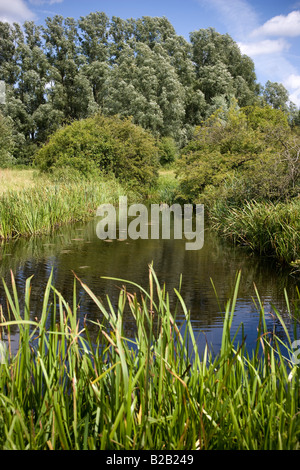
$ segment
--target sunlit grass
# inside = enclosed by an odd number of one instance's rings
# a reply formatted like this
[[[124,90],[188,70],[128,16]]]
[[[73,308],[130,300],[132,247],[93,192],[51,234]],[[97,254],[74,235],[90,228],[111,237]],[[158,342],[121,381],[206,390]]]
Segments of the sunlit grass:
[[[101,204],[108,203],[116,204],[119,200],[119,196],[127,194],[126,190],[114,177],[98,177],[91,180],[65,181],[55,181],[39,175],[30,187],[30,176],[27,180],[28,188],[10,189],[8,183],[6,189],[0,196],[0,239],[5,240],[22,236],[28,236],[47,233],[64,224],[76,221],[84,221],[95,215],[97,207]]]
[[[35,177],[36,171],[31,169],[22,170],[16,169],[0,169],[0,196],[7,191],[19,191],[30,188],[35,187],[37,180]]]
[[[84,291],[99,307],[99,322],[81,321],[78,316],[77,285],[74,281],[74,295],[69,304],[52,285],[51,275],[44,293],[44,301],[40,320],[32,319],[30,313],[30,278],[26,283],[24,298],[19,298],[13,275],[10,287],[4,284],[10,314],[0,324],[2,339],[9,346],[6,360],[0,367],[0,449],[87,449],[126,450],[261,449],[300,449],[299,367],[292,362],[291,339],[279,311],[273,311],[286,332],[285,340],[269,333],[266,327],[263,307],[257,294],[257,307],[260,314],[256,350],[247,353],[245,338],[237,345],[231,329],[239,288],[240,272],[237,276],[235,289],[225,308],[222,343],[219,353],[212,358],[207,347],[203,354],[199,353],[189,314],[180,290],[176,291],[178,306],[171,312],[168,293],[159,283],[154,271],[150,268],[148,290],[122,280],[114,280],[127,288],[121,289],[118,304],[113,304],[108,297],[105,304],[79,279],[80,292]],[[132,340],[124,336],[124,312],[129,310],[135,323],[135,335]],[[10,353],[10,328],[19,325],[19,349],[16,355]],[[290,320],[299,314],[299,306],[290,304],[286,299]],[[181,326],[176,319],[179,310],[185,319]],[[91,326],[97,339],[91,340]]]

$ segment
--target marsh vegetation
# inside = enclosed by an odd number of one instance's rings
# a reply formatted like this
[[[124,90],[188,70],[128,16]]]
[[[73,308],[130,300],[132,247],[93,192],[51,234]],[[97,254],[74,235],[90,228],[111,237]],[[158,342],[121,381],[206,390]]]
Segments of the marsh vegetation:
[[[121,19],[96,12],[76,20],[53,16],[42,27],[27,21],[23,27],[0,22],[0,79],[6,83],[6,101],[0,110],[0,254],[2,281],[0,321],[1,358],[0,371],[0,449],[134,449],[299,449],[300,435],[299,404],[299,367],[295,361],[293,345],[299,334],[300,212],[300,160],[299,113],[282,85],[268,81],[264,87],[257,83],[253,61],[242,53],[233,39],[210,28],[192,32],[189,42],[179,36],[166,18]],[[203,279],[202,265],[195,268],[191,259],[183,256],[179,245],[165,246],[159,253],[161,272],[156,272],[147,256],[159,250],[126,245],[118,251],[115,244],[87,251],[86,245],[93,242],[74,236],[72,223],[91,221],[101,203],[117,204],[121,195],[134,203],[205,204],[207,228],[229,243],[229,256],[210,238],[208,248],[215,258],[203,258],[207,277],[212,262],[226,280],[232,273],[233,246],[241,246],[233,289],[227,289],[225,307],[212,280],[208,281],[215,294],[216,306],[207,300],[208,293],[198,288]],[[277,308],[268,296],[265,305],[255,284],[257,277],[263,283],[264,272],[259,268],[246,271],[246,284],[254,286],[257,317],[254,345],[250,350],[244,323],[233,331],[241,287],[241,268],[252,255],[260,266],[265,262],[279,284],[283,271],[282,308]],[[116,269],[116,256],[123,257],[122,272],[138,275],[150,264],[147,287],[131,279],[113,279],[120,295],[101,299],[86,281],[71,273],[77,260],[65,241],[76,243],[80,273],[98,277],[99,261],[106,263],[101,272]],[[223,326],[218,350],[213,352],[206,341],[200,351],[195,331],[195,313],[188,308],[188,304],[209,305],[210,313]],[[46,250],[34,243],[35,237],[53,237],[49,254],[52,264],[39,260]],[[65,275],[54,279],[60,264],[67,267],[73,290],[64,295]],[[180,279],[179,288],[168,290],[163,278],[172,269]],[[31,276],[37,265],[40,286],[39,303]],[[88,296],[92,310],[80,311],[83,295]],[[60,233],[60,243],[54,240],[55,234],[68,225],[72,234]],[[277,325],[269,329],[268,317]],[[38,315],[33,314],[33,304],[39,308]],[[212,317],[204,315],[208,327]]]

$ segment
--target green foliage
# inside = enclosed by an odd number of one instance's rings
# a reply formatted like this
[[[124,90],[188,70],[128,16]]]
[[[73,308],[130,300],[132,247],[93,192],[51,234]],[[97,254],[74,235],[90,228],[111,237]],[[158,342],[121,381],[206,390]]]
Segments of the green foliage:
[[[44,25],[36,25],[33,21],[25,22],[23,26],[0,22],[0,80],[4,80],[9,92],[4,114],[14,121],[14,132],[17,137],[14,155],[20,163],[31,163],[35,151],[62,125],[90,117],[99,112],[111,116],[118,114],[124,117],[132,117],[134,123],[150,131],[158,138],[171,136],[180,147],[185,146],[192,135],[194,127],[215,110],[216,103],[222,100],[229,106],[232,97],[236,98],[240,106],[252,105],[258,94],[253,62],[249,57],[241,55],[239,48],[229,35],[222,35],[211,29],[192,32],[191,43],[177,35],[171,23],[164,17],[146,17],[124,20],[114,16],[110,20],[104,12],[94,12],[77,20],[56,15],[47,18]]]
[[[6,167],[11,165],[14,163],[14,159],[12,155],[15,143],[13,137],[13,129],[12,124],[9,119],[6,119],[0,111],[0,167]]]
[[[214,228],[222,235],[236,243],[240,243],[247,246],[252,250],[264,256],[269,256],[274,258],[282,264],[288,264],[292,265],[298,263],[300,259],[300,199],[296,198],[289,202],[283,203],[261,202],[252,201],[247,203],[241,208],[236,208],[226,205],[222,199],[216,200],[210,211],[210,219]]]
[[[0,336],[11,345],[13,328],[17,328],[18,350],[15,355],[8,350],[0,370],[0,450],[163,450],[187,451],[192,450],[299,450],[299,368],[293,361],[292,335],[287,328],[286,322],[297,325],[299,291],[294,304],[286,297],[287,320],[274,307],[272,313],[285,331],[280,337],[266,328],[267,314],[258,293],[254,301],[257,312],[257,348],[248,352],[243,325],[235,332],[232,327],[241,276],[238,272],[232,294],[225,306],[221,347],[213,356],[207,344],[203,353],[199,349],[190,314],[181,293],[174,289],[178,302],[174,311],[170,308],[169,295],[151,267],[149,271],[149,290],[123,279],[113,279],[121,286],[119,297],[115,303],[109,296],[104,304],[91,289],[79,279],[75,280],[72,299],[65,299],[54,284],[54,277],[52,272],[43,293],[43,306],[39,319],[30,319],[30,304],[32,293],[31,278],[26,280],[24,298],[19,293],[12,273],[10,285],[3,283],[10,317],[6,319],[1,315]],[[98,307],[100,321],[95,322],[87,317],[81,323],[78,313],[82,291]],[[129,313],[132,320],[134,339],[126,337],[124,325]],[[242,337],[240,342],[235,337],[239,330]]]
[[[218,111],[196,129],[194,138],[184,150],[181,158],[178,163],[178,176],[180,180],[180,197],[196,202],[200,200],[210,204],[216,199],[222,198],[231,204],[239,204],[246,200],[257,199],[264,199],[275,200],[298,195],[299,185],[300,165],[298,156],[300,147],[300,139],[291,130],[288,124],[287,117],[282,111],[274,109],[268,106],[261,108],[256,106],[240,109],[232,106],[225,117],[222,110]]]
[[[155,144],[155,140],[150,134],[140,127],[133,124],[130,119],[121,119],[117,117],[104,117],[99,115],[87,119],[78,121],[57,131],[49,140],[47,144],[39,151],[36,157],[36,164],[43,171],[51,171],[58,168],[70,167],[77,170],[86,176],[101,172],[114,174],[119,180],[128,182],[133,186],[147,187],[154,183],[157,176],[158,156],[158,150]]]
[[[169,137],[162,137],[158,144],[160,160],[161,165],[167,165],[172,163],[177,159],[178,155],[178,148],[173,138]]]
[[[113,177],[95,177],[90,181],[77,171],[72,168],[66,169],[56,169],[50,178],[38,176],[36,183],[25,189],[17,191],[9,189],[0,196],[0,240],[7,240],[24,236],[29,236],[49,233],[62,225],[76,221],[86,221],[95,216],[96,210],[100,204],[109,203],[116,204],[119,200],[119,196],[123,195],[125,190],[129,197],[133,194]]]

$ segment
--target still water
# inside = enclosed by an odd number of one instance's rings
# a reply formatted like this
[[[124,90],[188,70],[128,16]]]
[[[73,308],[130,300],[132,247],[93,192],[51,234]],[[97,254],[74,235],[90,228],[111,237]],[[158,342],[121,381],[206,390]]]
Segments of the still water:
[[[263,259],[251,254],[243,247],[234,247],[218,237],[209,229],[205,230],[204,247],[198,251],[185,251],[185,240],[115,240],[110,242],[99,240],[96,234],[97,218],[87,223],[64,227],[51,235],[18,240],[0,245],[0,275],[10,286],[10,269],[14,274],[19,294],[23,294],[27,277],[34,275],[32,282],[31,312],[32,318],[38,317],[41,311],[44,290],[52,269],[54,274],[54,285],[71,304],[75,272],[91,289],[96,295],[104,300],[107,293],[113,304],[117,303],[121,283],[101,278],[105,276],[126,279],[137,283],[147,289],[148,284],[148,265],[152,262],[161,284],[165,283],[170,295],[171,305],[175,306],[176,298],[173,289],[178,287],[182,273],[182,295],[190,312],[194,328],[198,338],[199,348],[204,348],[206,342],[215,353],[220,346],[225,305],[233,290],[236,273],[241,270],[242,276],[232,329],[233,334],[242,321],[245,330],[247,346],[252,349],[255,345],[259,315],[254,301],[255,295],[254,282],[264,304],[269,328],[284,338],[279,322],[273,318],[273,305],[280,311],[289,326],[291,322],[286,312],[284,289],[286,289],[291,302],[296,298],[297,279],[277,266],[269,259]],[[77,284],[77,294],[81,319],[85,318],[93,320],[101,319],[101,314],[93,302]],[[129,336],[134,336],[134,326],[129,315],[125,320],[125,333]],[[0,302],[5,310],[2,282],[0,288]],[[211,278],[218,293],[221,308],[219,308],[212,284]],[[131,293],[136,290],[133,286],[127,286]],[[183,317],[178,316],[178,322],[183,321]]]

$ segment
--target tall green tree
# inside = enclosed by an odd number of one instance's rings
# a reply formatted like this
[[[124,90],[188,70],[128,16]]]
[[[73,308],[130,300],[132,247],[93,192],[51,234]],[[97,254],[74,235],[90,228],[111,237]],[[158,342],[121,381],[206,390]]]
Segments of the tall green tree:
[[[136,41],[141,42],[147,45],[152,49],[154,48],[156,44],[160,44],[164,46],[167,41],[171,38],[176,37],[176,33],[174,28],[166,17],[154,17],[144,16],[132,22],[134,29],[134,37]]]
[[[97,107],[94,100],[92,87],[82,68],[84,60],[79,53],[80,49],[77,22],[72,18],[65,19],[61,16],[57,15],[52,18],[46,18],[46,28],[43,27],[46,52],[50,67],[50,77],[49,98],[54,109],[63,113],[63,122],[70,122],[74,120],[83,118],[96,111]]]
[[[14,162],[13,151],[15,143],[13,136],[13,128],[11,120],[3,115],[0,110],[0,167],[6,167],[12,165]]]
[[[109,73],[110,53],[109,28],[109,19],[105,13],[101,12],[95,12],[83,17],[82,16],[78,22],[79,32],[79,41],[80,47],[79,52],[82,58],[82,73],[88,80],[92,90],[93,95],[93,99],[99,110],[103,107],[104,94],[105,90],[104,85]]]
[[[20,71],[19,65],[17,62],[17,47],[19,36],[22,33],[19,26],[16,22],[12,25],[8,23],[0,22],[0,79],[5,81],[6,85],[14,86],[17,82],[19,77]]]
[[[184,107],[185,91],[179,80],[175,70],[169,62],[166,54],[161,45],[157,44],[152,50],[149,46],[143,43],[136,43],[135,48],[126,45],[120,54],[118,62],[114,65],[107,81],[107,95],[104,108],[107,114],[118,114],[122,116],[132,116],[135,123],[151,131],[158,136],[172,136],[177,139],[183,138],[182,133],[183,122],[185,111]]]
[[[16,142],[14,153],[18,160],[24,163],[28,162],[37,144],[43,142],[45,138],[44,134],[48,135],[54,128],[49,121],[49,111],[48,114],[47,126],[45,120],[36,119],[36,117],[41,114],[42,108],[46,103],[46,86],[48,79],[48,72],[49,68],[47,59],[42,48],[41,33],[41,28],[35,25],[34,22],[25,22],[22,29],[17,23],[13,28],[4,28],[7,34],[10,32],[10,37],[14,44],[9,46],[10,54],[2,63],[1,70],[1,75],[5,81],[7,86],[7,96],[5,112],[14,122]],[[8,40],[8,36],[5,36],[7,45],[9,44]]]
[[[198,87],[204,93],[207,103],[211,104],[212,100],[217,96],[221,96],[229,100],[233,95],[238,101],[238,105],[243,106],[253,104],[259,92],[259,88],[256,82],[256,76],[253,61],[247,56],[243,55],[235,41],[227,34],[223,35],[215,31],[213,27],[192,32],[190,37],[193,53],[193,60],[195,64],[196,77]]]
[[[131,19],[125,20],[115,16],[112,16],[109,26],[110,50],[110,65],[116,64],[124,48],[128,43],[134,39],[134,26],[135,20]]]
[[[268,80],[264,88],[263,92],[263,96],[266,103],[271,106],[275,109],[281,109],[287,113],[288,107],[287,103],[289,99],[289,94],[286,88],[280,83],[276,82],[272,82]]]

